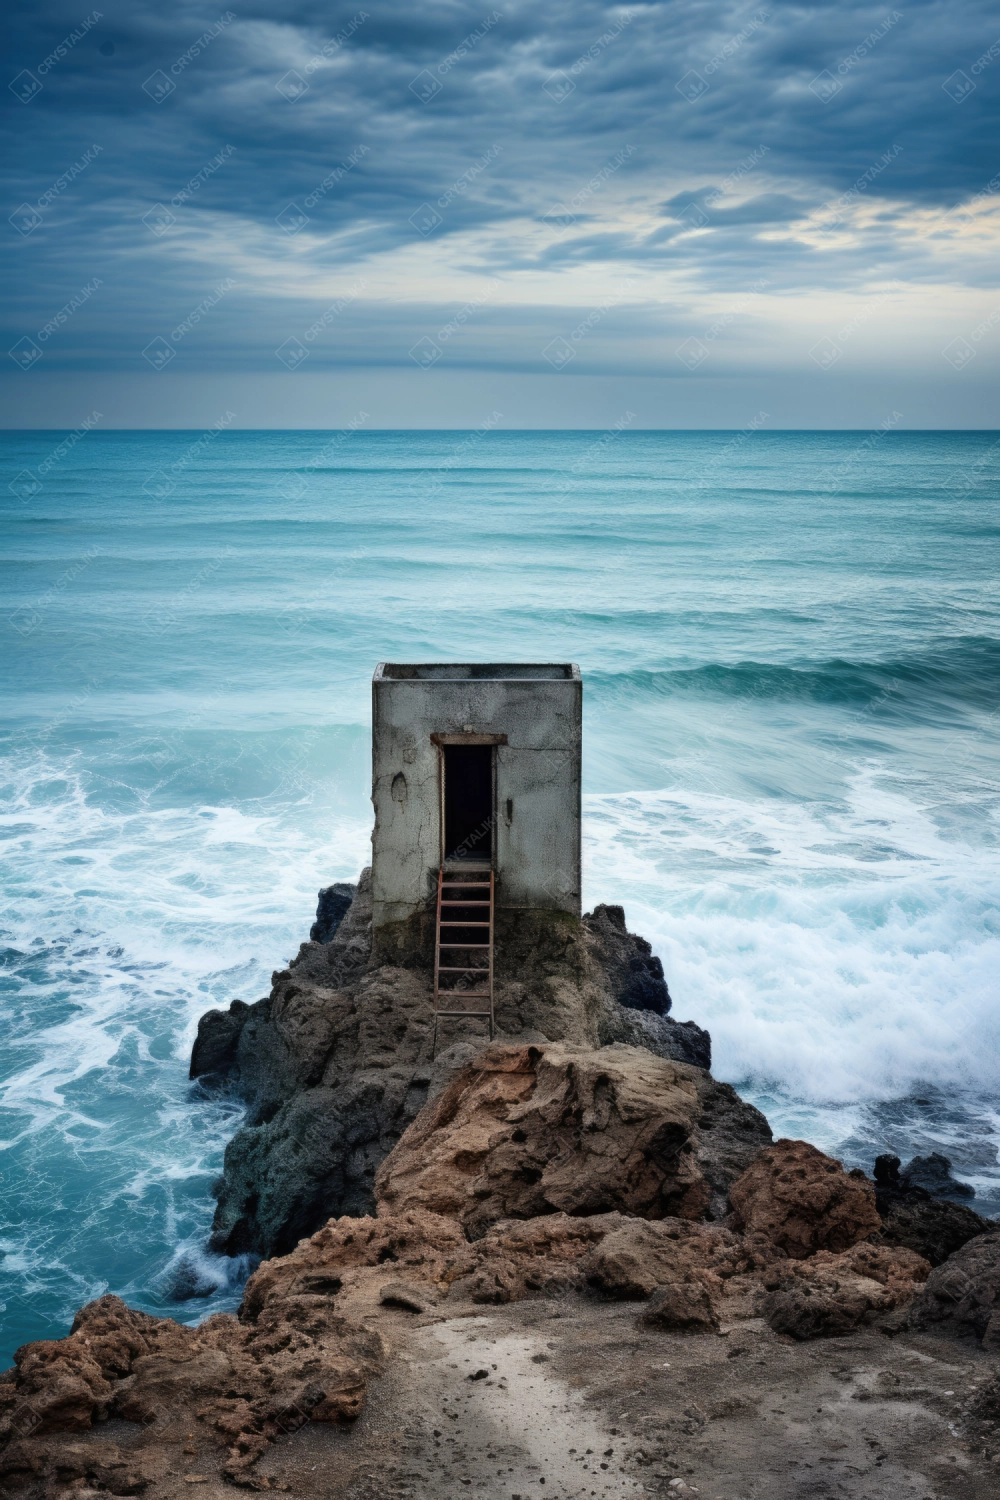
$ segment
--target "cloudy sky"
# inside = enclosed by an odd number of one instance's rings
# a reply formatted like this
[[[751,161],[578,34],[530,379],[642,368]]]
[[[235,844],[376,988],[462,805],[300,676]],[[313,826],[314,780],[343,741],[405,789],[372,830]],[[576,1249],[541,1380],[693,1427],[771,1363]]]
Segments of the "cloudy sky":
[[[765,413],[769,427],[996,427],[1000,329],[1000,12],[977,0],[860,4],[602,4],[595,0],[501,0],[498,10],[462,0],[368,0],[366,5],[237,0],[235,11],[187,1],[100,0],[101,10],[43,0],[24,11],[6,62],[7,263],[4,426],[73,427],[98,410],[104,426],[202,426],[231,410],[234,426],[337,427],[364,410],[369,427],[604,427],[628,409],[640,427],[742,427]]]

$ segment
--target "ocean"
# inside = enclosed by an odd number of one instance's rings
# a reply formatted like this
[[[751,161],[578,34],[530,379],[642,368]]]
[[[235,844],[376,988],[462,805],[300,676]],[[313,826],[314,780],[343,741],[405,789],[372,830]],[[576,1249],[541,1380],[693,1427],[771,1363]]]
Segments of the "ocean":
[[[357,875],[370,850],[370,677],[378,660],[577,660],[585,678],[585,902],[617,901],[663,959],[677,1016],[712,1031],[715,1072],[764,1109],[777,1133],[803,1137],[868,1170],[878,1151],[947,1153],[981,1213],[1000,1215],[998,835],[1000,831],[1000,447],[994,433],[556,432],[237,432],[0,434],[5,709],[2,738],[3,959],[0,1124],[1,1366],[23,1340],[63,1335],[80,1304],[110,1289],[140,1307],[192,1320],[236,1304],[247,1267],[204,1251],[223,1148],[241,1118],[238,1103],[187,1081],[190,1045],[203,1010],[259,997],[308,933],[319,886]]]

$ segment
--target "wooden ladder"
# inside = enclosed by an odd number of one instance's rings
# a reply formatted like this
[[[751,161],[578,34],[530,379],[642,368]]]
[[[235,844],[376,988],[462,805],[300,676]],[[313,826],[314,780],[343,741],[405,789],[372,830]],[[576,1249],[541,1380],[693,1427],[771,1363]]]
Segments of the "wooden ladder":
[[[494,919],[494,871],[486,866],[467,865],[468,873],[455,864],[441,866],[438,878],[434,983],[434,1030],[432,1058],[436,1052],[439,1017],[476,1017],[488,1020],[491,1041],[494,1035],[493,962]],[[454,963],[455,954],[461,958],[475,955],[469,963]]]

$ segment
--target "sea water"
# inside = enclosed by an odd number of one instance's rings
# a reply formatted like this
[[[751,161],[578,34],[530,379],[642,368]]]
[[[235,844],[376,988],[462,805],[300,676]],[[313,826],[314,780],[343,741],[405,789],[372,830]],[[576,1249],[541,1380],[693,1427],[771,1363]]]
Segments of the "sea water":
[[[370,676],[378,660],[578,660],[585,680],[585,902],[618,902],[663,959],[677,1015],[712,1031],[715,1072],[765,1109],[774,1127],[870,1169],[875,1153],[946,1151],[982,1213],[1000,1214],[997,999],[1000,670],[1000,448],[993,433],[651,433],[171,432],[3,435],[3,863],[0,1180],[3,1361],[22,1340],[64,1334],[76,1307],[107,1290],[187,1321],[235,1303],[247,1266],[205,1252],[221,1155],[241,1116],[238,1101],[187,1082],[188,1057],[199,1014],[234,999],[257,1000],[307,935],[319,886],[356,875],[370,853]]]

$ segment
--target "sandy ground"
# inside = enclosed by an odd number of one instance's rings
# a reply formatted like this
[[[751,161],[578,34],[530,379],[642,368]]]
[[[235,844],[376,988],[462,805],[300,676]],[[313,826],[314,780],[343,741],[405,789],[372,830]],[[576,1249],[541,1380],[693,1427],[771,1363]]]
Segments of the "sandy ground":
[[[968,1403],[997,1362],[970,1343],[910,1333],[890,1338],[874,1329],[841,1339],[798,1344],[772,1333],[762,1322],[741,1323],[718,1335],[672,1336],[638,1327],[639,1303],[610,1304],[573,1297],[524,1303],[447,1318],[386,1310],[377,1321],[393,1352],[386,1375],[373,1382],[363,1415],[352,1429],[309,1424],[270,1449],[258,1467],[273,1488],[314,1500],[449,1500],[474,1494],[493,1500],[635,1500],[642,1496],[699,1494],[700,1500],[830,1500],[845,1495],[857,1500],[996,1500],[1000,1493],[1000,1434],[988,1440],[965,1420]],[[233,1500],[234,1489],[218,1479],[214,1453],[195,1436],[189,1455],[178,1450],[144,1496],[151,1500],[198,1496],[200,1500]],[[129,1442],[127,1423],[114,1422],[96,1430],[93,1437]]]

